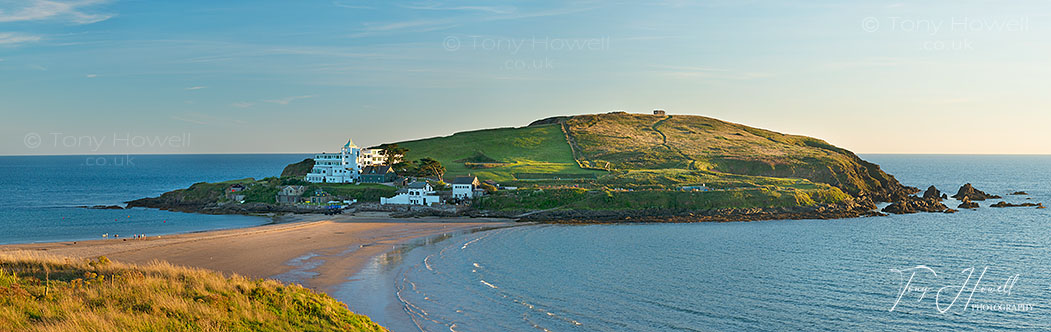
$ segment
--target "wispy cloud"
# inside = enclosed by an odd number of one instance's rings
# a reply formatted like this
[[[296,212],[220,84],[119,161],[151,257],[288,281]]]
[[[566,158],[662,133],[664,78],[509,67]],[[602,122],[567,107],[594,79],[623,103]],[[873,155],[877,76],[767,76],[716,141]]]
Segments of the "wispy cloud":
[[[107,3],[107,0],[62,1],[54,0],[27,0],[29,1],[5,2],[0,3],[0,23],[7,22],[37,21],[44,20],[61,20],[76,24],[89,24],[104,21],[114,16],[110,14],[86,13],[83,8]]]
[[[846,69],[867,68],[898,67],[913,65],[922,65],[937,64],[924,61],[918,61],[913,59],[890,57],[868,57],[870,58],[853,59],[844,61],[840,61],[823,64],[822,67],[829,69],[838,70]]]
[[[660,75],[673,78],[681,78],[685,79],[692,78],[718,79],[735,80],[743,80],[763,78],[772,76],[772,74],[755,72],[739,72],[721,68],[690,66],[673,66],[655,65],[650,67],[655,69],[655,72]]]
[[[84,76],[87,78],[95,78],[99,76],[96,74],[88,74]]]
[[[250,102],[237,102],[230,105],[236,107],[241,108],[246,108],[250,107],[254,105],[254,103]]]
[[[199,90],[207,88],[206,86],[192,86],[194,87],[188,87],[184,89],[186,90]]]
[[[350,35],[351,38],[371,36],[376,34],[383,33],[407,31],[416,32],[426,32],[452,28],[458,26],[457,20],[451,19],[429,19],[425,20],[418,20],[378,23],[364,23],[365,27],[362,31]]]
[[[358,3],[355,1],[333,1],[332,4],[337,7],[355,9],[373,9],[373,7]]]
[[[9,46],[13,46],[24,43],[31,42],[37,42],[42,38],[39,36],[22,34],[14,33],[6,33],[0,32],[0,46],[4,45]]]
[[[283,105],[287,105],[297,100],[306,99],[317,97],[317,95],[306,95],[302,96],[296,96],[281,98],[282,99],[263,100],[263,102]]]
[[[515,12],[515,7],[481,6],[448,6],[437,3],[427,3],[425,4],[420,4],[402,5],[401,7],[410,9],[419,10],[451,11],[475,11],[496,14],[509,14]]]
[[[352,38],[363,37],[387,33],[410,32],[426,32],[449,29],[466,23],[477,22],[500,21],[538,18],[565,15],[589,11],[598,7],[584,7],[574,6],[533,11],[520,11],[513,7],[477,6],[450,6],[439,4],[425,4],[421,5],[409,5],[401,7],[422,10],[434,10],[453,11],[476,12],[472,15],[463,14],[456,17],[449,17],[438,19],[423,19],[376,23],[364,23],[364,29],[348,36]]]
[[[214,118],[207,116],[199,114],[193,113],[194,114],[178,115],[174,115],[170,116],[171,119],[184,122],[201,125],[210,125],[214,119]]]

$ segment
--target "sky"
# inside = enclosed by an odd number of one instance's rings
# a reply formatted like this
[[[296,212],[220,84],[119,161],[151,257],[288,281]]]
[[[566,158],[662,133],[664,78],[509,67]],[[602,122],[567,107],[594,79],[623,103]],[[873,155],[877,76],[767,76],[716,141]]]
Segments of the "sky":
[[[0,0],[0,155],[166,153],[307,153],[337,150],[350,137],[361,147],[485,128],[522,126],[548,116],[626,111],[644,113],[660,107],[669,113],[702,115],[786,133],[812,136],[861,153],[1051,154],[1051,38],[1051,2],[1043,1],[672,1],[284,1]]]

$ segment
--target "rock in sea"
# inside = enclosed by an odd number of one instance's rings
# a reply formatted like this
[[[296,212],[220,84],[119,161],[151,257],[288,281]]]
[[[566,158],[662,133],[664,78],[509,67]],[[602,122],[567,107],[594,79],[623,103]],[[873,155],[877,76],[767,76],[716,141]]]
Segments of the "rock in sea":
[[[951,197],[958,199],[962,201],[964,198],[968,198],[973,201],[979,201],[989,199],[1002,198],[1001,196],[993,195],[988,194],[979,190],[975,188],[968,182],[959,189],[957,194]]]

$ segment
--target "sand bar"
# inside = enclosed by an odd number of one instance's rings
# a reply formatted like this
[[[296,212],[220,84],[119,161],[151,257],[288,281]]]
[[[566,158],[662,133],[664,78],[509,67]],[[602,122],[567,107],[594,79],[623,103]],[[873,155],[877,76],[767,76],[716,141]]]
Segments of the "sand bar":
[[[144,239],[121,238],[84,241],[2,245],[0,251],[27,250],[45,251],[55,255],[86,258],[101,256],[127,263],[144,263],[156,260],[163,260],[178,265],[192,266],[248,276],[265,278],[284,274],[298,267],[289,263],[295,260],[302,265],[304,258],[316,262],[309,270],[310,277],[298,281],[309,287],[324,291],[330,291],[356,273],[373,257],[391,250],[395,246],[423,237],[482,228],[510,226],[517,223],[501,219],[442,218],[394,219],[379,215],[349,216],[307,216],[294,216],[284,222],[254,227],[164,236],[149,236]]]

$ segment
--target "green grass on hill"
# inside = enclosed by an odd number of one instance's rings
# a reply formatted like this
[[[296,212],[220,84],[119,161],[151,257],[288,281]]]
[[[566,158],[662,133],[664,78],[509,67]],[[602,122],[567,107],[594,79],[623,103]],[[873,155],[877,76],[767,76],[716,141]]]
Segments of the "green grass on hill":
[[[898,185],[896,180],[880,170],[878,166],[865,162],[849,151],[839,148],[819,139],[804,136],[783,134],[706,117],[681,115],[659,116],[644,114],[611,113],[575,116],[566,120],[566,127],[580,148],[582,158],[591,165],[611,165],[613,169],[628,170],[653,169],[677,169],[710,170],[722,173],[787,178],[800,178],[833,185],[852,194],[872,191],[881,187]]]
[[[253,280],[238,276],[226,277],[218,273],[200,269],[173,266],[165,263],[156,263],[140,266],[110,262],[103,258],[87,261],[22,252],[0,254],[0,330],[9,331],[386,331],[367,317],[350,312],[345,305],[326,295],[295,285],[289,285],[273,280]]]
[[[655,170],[639,170],[613,171],[610,176],[600,178],[596,183],[610,187],[632,189],[676,189],[686,186],[704,185],[713,189],[727,189],[777,187],[801,189],[834,189],[830,185],[815,183],[806,179],[770,177],[730,174],[707,171],[677,169],[659,169]]]
[[[559,124],[516,128],[501,128],[457,133],[451,136],[431,138],[396,143],[409,150],[405,158],[409,161],[429,157],[440,161],[446,168],[448,177],[471,174],[487,179],[498,181],[508,181],[516,179],[515,174],[557,173],[570,174],[601,174],[605,172],[581,169],[573,157],[572,153]],[[490,164],[483,167],[469,168],[467,164],[482,162]]]

